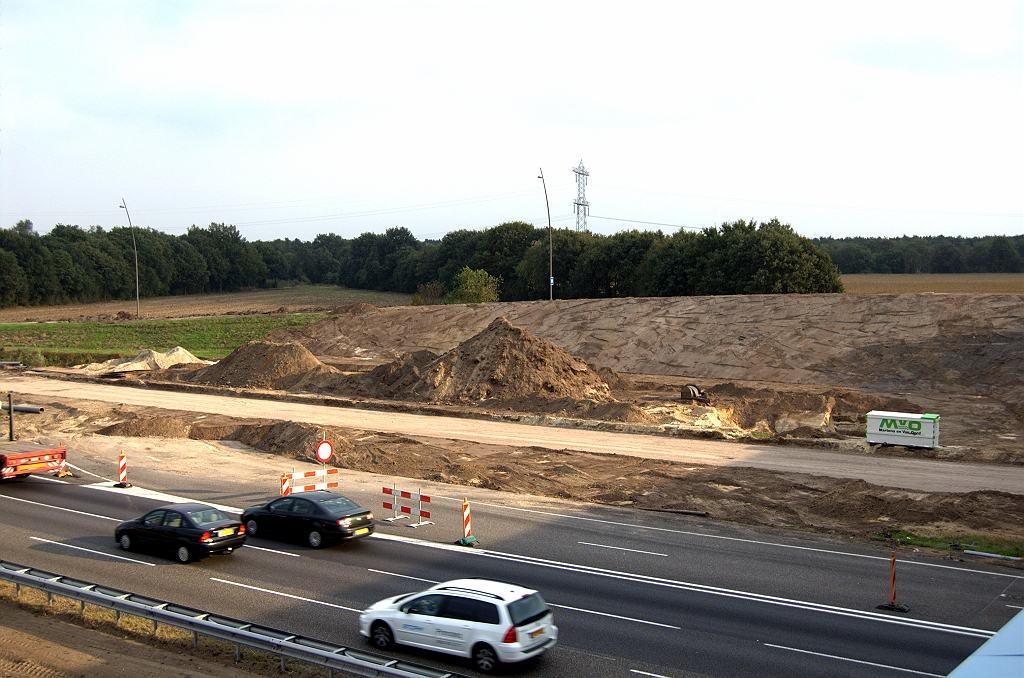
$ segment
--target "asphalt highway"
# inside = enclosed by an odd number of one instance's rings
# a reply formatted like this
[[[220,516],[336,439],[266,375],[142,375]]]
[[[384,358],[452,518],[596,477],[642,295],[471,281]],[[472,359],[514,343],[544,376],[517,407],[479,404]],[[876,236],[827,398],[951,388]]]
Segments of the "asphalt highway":
[[[110,483],[82,473],[69,483],[36,477],[0,485],[0,558],[334,642],[365,647],[356,626],[357,611],[379,599],[456,577],[481,576],[537,587],[553,607],[560,632],[559,645],[541,658],[510,670],[524,676],[848,676],[945,675],[1018,611],[1024,599],[1024,581],[1015,570],[926,559],[900,558],[898,596],[912,608],[906,616],[875,610],[888,596],[888,553],[863,547],[696,523],[673,516],[633,514],[629,512],[476,503],[473,522],[486,526],[487,541],[477,550],[451,545],[459,497],[435,497],[435,525],[413,530],[401,523],[381,525],[376,537],[317,551],[295,544],[255,539],[236,553],[182,566],[158,555],[120,551],[112,541],[115,523],[169,502],[139,490],[111,490]],[[239,508],[270,499],[264,487],[213,478],[189,491],[170,470],[136,476],[144,487]],[[471,674],[469,663],[426,652],[402,650],[395,655]],[[344,494],[378,511],[380,496],[369,485],[346,488]]]

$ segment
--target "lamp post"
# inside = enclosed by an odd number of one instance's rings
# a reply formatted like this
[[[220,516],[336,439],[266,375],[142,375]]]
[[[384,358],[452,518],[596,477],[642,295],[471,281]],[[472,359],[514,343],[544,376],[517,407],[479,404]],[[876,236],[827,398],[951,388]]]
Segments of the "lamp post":
[[[540,168],[540,173],[539,177],[542,181],[545,197],[549,229],[549,301],[553,301],[553,287],[554,283],[553,270],[553,246],[550,210],[547,191],[546,190],[546,182],[544,179],[542,168]]]
[[[120,207],[125,210],[128,218],[129,224],[132,234],[135,259],[136,296],[136,302],[137,310],[136,317],[138,320],[140,316],[139,297],[139,282],[138,259],[137,247],[134,229],[130,219],[130,214],[123,198]]]

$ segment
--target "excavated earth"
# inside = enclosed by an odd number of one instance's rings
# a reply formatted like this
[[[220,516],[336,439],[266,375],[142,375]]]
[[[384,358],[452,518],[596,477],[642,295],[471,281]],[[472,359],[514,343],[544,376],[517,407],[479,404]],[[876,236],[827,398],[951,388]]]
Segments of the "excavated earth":
[[[445,439],[419,438],[362,430],[265,419],[249,419],[154,408],[62,399],[58,402],[38,402],[46,407],[42,415],[22,418],[23,436],[52,438],[97,435],[159,438],[163,447],[174,445],[175,440],[235,441],[262,451],[308,461],[316,443],[324,435],[334,443],[336,466],[359,471],[645,509],[707,511],[712,518],[754,525],[812,530],[863,538],[882,538],[901,528],[921,535],[942,537],[984,534],[1024,544],[1024,504],[1018,496],[1001,492],[941,493],[916,492],[876,486],[863,481],[735,467],[710,467],[608,454],[484,444]]]

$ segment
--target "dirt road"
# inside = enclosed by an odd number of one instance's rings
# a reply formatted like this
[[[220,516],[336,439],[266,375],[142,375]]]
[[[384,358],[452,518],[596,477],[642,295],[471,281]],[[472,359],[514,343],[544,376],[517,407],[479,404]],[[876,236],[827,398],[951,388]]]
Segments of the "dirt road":
[[[76,398],[234,416],[257,417],[354,428],[420,437],[473,441],[479,443],[537,447],[554,450],[570,449],[687,463],[799,472],[832,477],[860,479],[879,485],[928,492],[968,492],[989,489],[1024,495],[1024,468],[957,463],[928,460],[881,458],[824,452],[811,449],[699,440],[522,425],[511,423],[392,413],[243,398],[180,393],[108,385],[75,383],[32,376],[5,377],[0,388],[29,396]]]

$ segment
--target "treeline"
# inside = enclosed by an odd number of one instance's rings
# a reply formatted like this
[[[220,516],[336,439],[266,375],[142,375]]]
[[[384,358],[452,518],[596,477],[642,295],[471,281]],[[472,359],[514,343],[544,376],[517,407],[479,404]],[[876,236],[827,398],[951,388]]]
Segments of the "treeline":
[[[418,241],[407,228],[389,228],[384,234],[366,233],[350,240],[328,233],[309,241],[286,239],[248,242],[233,225],[192,226],[182,237],[150,229],[136,229],[141,297],[227,291],[299,283],[325,283],[355,288],[414,293],[438,300],[452,290],[456,277],[467,267],[500,279],[497,290],[502,301],[548,298],[549,243],[547,231],[522,222],[509,222],[483,230],[457,230],[438,241]],[[838,272],[823,250],[775,219],[764,223],[738,221],[698,232],[682,231],[667,236],[661,232],[627,231],[607,236],[562,229],[554,231],[551,245],[556,298],[830,292],[843,291]],[[39,235],[28,220],[0,231],[0,303],[4,306],[50,304],[133,298],[135,293],[134,258],[131,229],[57,225],[46,235]]]
[[[993,236],[972,238],[935,236],[927,237],[815,239],[814,243],[827,253],[842,274],[875,273],[1012,273],[1024,271],[1024,235],[1011,236]]]

